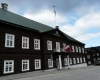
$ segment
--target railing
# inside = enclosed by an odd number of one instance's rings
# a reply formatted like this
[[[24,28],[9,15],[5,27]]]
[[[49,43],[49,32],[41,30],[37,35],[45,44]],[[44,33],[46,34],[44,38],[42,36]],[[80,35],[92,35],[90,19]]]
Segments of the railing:
[[[55,49],[52,50],[55,52],[67,52],[62,48],[59,49],[59,50],[55,48]]]

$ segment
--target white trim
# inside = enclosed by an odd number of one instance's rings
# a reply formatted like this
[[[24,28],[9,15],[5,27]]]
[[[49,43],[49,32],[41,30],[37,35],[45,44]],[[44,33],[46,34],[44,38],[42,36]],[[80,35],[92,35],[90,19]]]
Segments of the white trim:
[[[76,64],[76,60],[77,59],[73,58],[73,64]]]
[[[53,60],[49,59],[48,60],[48,67],[51,68],[53,67]],[[49,65],[50,64],[52,65]]]
[[[59,52],[60,52],[60,42],[56,42],[56,51]]]
[[[78,48],[79,47],[75,46],[76,50],[76,52],[78,52]]]
[[[82,48],[82,52],[84,53],[84,48]]]
[[[40,39],[34,39],[34,47],[35,50],[40,50]],[[38,47],[35,47],[35,45],[38,45]],[[39,43],[35,43],[37,40],[38,42]]]
[[[77,63],[79,63],[79,58],[77,58]]]
[[[81,53],[81,48],[79,46],[79,53]]]
[[[84,58],[84,62],[86,62],[85,56]]]
[[[69,61],[71,65],[72,63],[72,58],[68,58],[71,60]]]
[[[66,57],[65,59],[64,57],[64,65],[68,65],[68,63],[66,62],[68,62]]]
[[[82,57],[80,57],[80,63],[82,63]]]
[[[91,64],[91,61],[88,61],[88,64]]]
[[[97,56],[99,56],[99,53],[97,53]]]
[[[63,49],[65,49],[66,45],[67,44],[63,43]]]
[[[74,53],[75,51],[74,46],[72,44],[72,49]]]
[[[14,44],[15,40],[15,35],[13,34],[5,33],[5,47],[6,47],[14,48],[15,42]],[[12,36],[12,46],[11,46],[9,45],[11,44],[7,45],[7,36]],[[9,43],[10,43],[10,42],[9,41]]]
[[[29,37],[26,37],[22,36],[22,48],[25,49],[29,49]],[[27,43],[27,47],[25,47],[23,46],[23,42]],[[25,40],[26,38],[27,42],[23,41],[24,38]]]
[[[48,40],[47,40],[47,48],[48,50],[52,50],[52,41]],[[49,47],[48,48],[48,46],[49,46]]]
[[[35,69],[41,69],[41,59],[35,59]],[[39,67],[36,67],[36,61],[39,61]]]
[[[4,74],[9,73],[13,73],[14,71],[14,60],[4,60]],[[6,62],[12,62],[12,71],[10,71],[6,72],[5,66],[6,68]]]
[[[23,60],[22,61],[22,71],[28,71],[29,69],[29,60]],[[27,63],[27,69],[23,69],[23,62],[25,61],[26,62],[27,61],[26,65]]]

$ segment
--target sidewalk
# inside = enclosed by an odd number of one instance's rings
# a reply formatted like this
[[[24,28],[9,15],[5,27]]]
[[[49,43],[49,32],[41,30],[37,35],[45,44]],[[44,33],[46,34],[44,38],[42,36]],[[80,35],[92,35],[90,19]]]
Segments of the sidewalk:
[[[43,75],[53,74],[60,73],[67,71],[71,71],[79,69],[91,68],[95,66],[88,66],[86,67],[75,68],[69,69],[64,69],[60,70],[54,69],[56,70],[49,70],[51,71],[47,70],[43,71],[42,70],[40,71],[36,71],[23,73],[15,74],[5,76],[1,76],[0,79],[1,80],[11,80],[23,78],[27,77],[31,77]]]

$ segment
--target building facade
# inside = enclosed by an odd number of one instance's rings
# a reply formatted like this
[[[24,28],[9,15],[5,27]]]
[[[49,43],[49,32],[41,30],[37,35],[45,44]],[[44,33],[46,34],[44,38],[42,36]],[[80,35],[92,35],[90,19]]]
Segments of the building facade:
[[[6,3],[2,4],[2,9],[0,9],[0,76],[4,75],[20,73],[32,71],[42,70],[55,69],[71,68],[72,67],[86,66],[85,55],[84,48],[85,44],[82,43],[69,36],[63,32],[58,29],[60,28],[53,28],[49,26],[45,25],[35,21],[33,21],[18,15],[6,10],[7,5]],[[68,52],[64,50],[67,45],[70,45],[70,48],[73,50],[69,52]],[[6,7],[4,7],[5,5]]]
[[[93,47],[85,48],[86,52],[86,61],[88,65],[93,65],[98,64],[98,63],[96,63],[100,61],[100,46],[97,46]],[[100,65],[100,64],[99,64],[99,65]]]

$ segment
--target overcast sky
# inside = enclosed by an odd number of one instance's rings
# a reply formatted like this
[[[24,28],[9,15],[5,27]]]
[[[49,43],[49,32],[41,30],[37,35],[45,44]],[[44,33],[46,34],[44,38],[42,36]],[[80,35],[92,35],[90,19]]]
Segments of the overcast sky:
[[[64,32],[70,36],[71,36],[76,39],[86,44],[85,47],[87,47],[100,46],[100,0],[0,0],[0,3],[7,3],[8,5],[8,10],[15,13],[31,19],[42,23],[48,25],[52,27],[55,27],[54,10],[53,5],[55,6],[56,14],[56,25],[58,25],[60,30]]]

